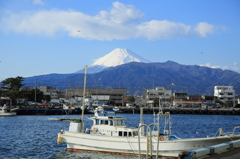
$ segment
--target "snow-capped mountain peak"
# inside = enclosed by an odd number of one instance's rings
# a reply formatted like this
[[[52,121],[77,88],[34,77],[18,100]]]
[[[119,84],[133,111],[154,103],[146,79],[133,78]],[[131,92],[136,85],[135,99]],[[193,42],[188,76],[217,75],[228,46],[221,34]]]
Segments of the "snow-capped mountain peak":
[[[111,52],[103,57],[102,57],[98,59],[91,65],[89,66],[94,66],[99,65],[107,67],[113,67],[119,65],[125,64],[131,62],[144,62],[146,63],[151,62],[141,57],[130,50],[126,49],[116,48]]]
[[[114,67],[120,65],[132,62],[138,62],[149,63],[151,62],[147,60],[140,56],[128,49],[117,48],[115,49],[106,55],[97,59],[93,64],[89,65],[88,69],[88,73],[96,73],[101,71],[105,69],[110,67]],[[78,71],[75,73],[82,73],[82,70]]]

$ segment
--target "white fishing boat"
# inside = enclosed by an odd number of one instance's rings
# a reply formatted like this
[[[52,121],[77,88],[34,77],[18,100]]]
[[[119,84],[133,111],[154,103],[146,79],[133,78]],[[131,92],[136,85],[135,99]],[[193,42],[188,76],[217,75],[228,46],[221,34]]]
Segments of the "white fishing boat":
[[[8,112],[7,110],[7,106],[5,105],[2,107],[0,107],[0,117],[1,117],[15,116],[16,114],[16,112]]]
[[[223,129],[220,128],[217,134],[213,137],[199,138],[181,139],[171,134],[171,129],[170,114],[168,113],[163,114],[160,109],[159,112],[154,118],[154,123],[149,125],[144,124],[142,114],[144,108],[140,108],[141,113],[139,127],[127,127],[125,123],[125,118],[119,116],[107,114],[106,112],[100,113],[98,109],[96,109],[94,115],[87,118],[93,121],[93,123],[91,127],[84,129],[84,114],[82,114],[81,120],[75,121],[70,122],[69,130],[62,130],[58,135],[58,143],[63,142],[67,144],[67,150],[72,151],[97,151],[101,152],[122,154],[131,155],[138,155],[157,156],[155,157],[162,156],[177,157],[181,152],[193,150],[210,146],[235,140],[240,139],[240,135],[235,133],[235,129],[240,127],[235,127],[233,131],[230,133],[223,132]],[[161,121],[165,121],[162,125]],[[86,76],[86,70],[85,73]],[[85,85],[84,88],[85,91]]]
[[[95,114],[88,118],[93,121],[93,125],[89,128],[86,128],[84,132],[82,132],[83,128],[81,126],[83,125],[81,120],[78,122],[70,122],[69,131],[62,130],[58,135],[58,143],[63,142],[67,143],[67,150],[72,151],[79,151],[86,150],[124,154],[129,154],[159,156],[166,156],[177,157],[180,152],[193,150],[235,140],[240,139],[240,134],[234,134],[234,131],[229,134],[225,133],[220,128],[217,136],[203,138],[199,138],[181,139],[177,137],[170,134],[170,129],[166,130],[165,128],[162,133],[159,129],[158,123],[154,123],[149,125],[146,125],[140,122],[140,126],[138,128],[126,127],[125,123],[125,119],[120,116],[109,115],[105,113],[103,115],[99,115],[99,111],[95,109]],[[170,113],[164,114],[158,114],[159,117],[167,118],[167,124],[169,124]],[[157,130],[152,130],[151,126],[157,128]],[[143,130],[144,126],[148,129]]]

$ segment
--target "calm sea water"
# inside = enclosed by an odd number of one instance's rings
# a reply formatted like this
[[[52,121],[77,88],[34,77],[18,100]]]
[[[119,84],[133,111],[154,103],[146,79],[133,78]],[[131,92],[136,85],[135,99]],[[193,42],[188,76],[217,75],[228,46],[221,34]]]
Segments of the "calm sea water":
[[[124,156],[109,154],[93,152],[70,152],[66,151],[66,144],[62,143],[57,145],[57,133],[61,130],[68,130],[69,122],[65,122],[59,121],[49,120],[49,118],[74,118],[81,117],[78,115],[60,115],[58,116],[26,116],[4,117],[0,117],[0,158],[50,158],[54,159],[65,158],[94,159],[99,159],[103,158],[106,159],[135,158],[139,158],[136,156]],[[181,138],[201,137],[212,136],[217,132],[218,128],[223,127],[232,127],[240,125],[240,116],[232,116],[210,115],[171,115],[172,127],[172,134],[174,134]],[[139,114],[117,114],[125,117],[127,126],[133,127],[137,127],[139,122]],[[149,114],[144,115],[144,120],[146,124],[153,123],[153,115]],[[85,125],[86,127],[92,124],[91,120],[85,119]]]

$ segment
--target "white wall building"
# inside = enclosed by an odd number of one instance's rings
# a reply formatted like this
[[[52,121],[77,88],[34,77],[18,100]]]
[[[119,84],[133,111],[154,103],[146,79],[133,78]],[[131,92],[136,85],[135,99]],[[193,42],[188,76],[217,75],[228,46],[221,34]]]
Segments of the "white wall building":
[[[235,103],[235,89],[234,91],[233,86],[215,86],[214,89],[214,96],[215,96],[220,100],[225,103],[225,102],[229,101],[233,101],[231,102]]]
[[[158,99],[160,98],[163,104],[164,105],[168,104],[169,106],[172,92],[171,90],[166,90],[166,88],[164,87],[156,87],[156,89],[151,89],[145,90],[145,94],[146,104],[153,104],[153,102],[154,98],[158,98]]]
[[[94,101],[94,105],[97,101],[98,104],[104,104],[108,103],[110,104],[114,103],[116,105],[124,105],[123,97],[126,96],[126,89],[103,89],[87,88],[86,91],[86,95],[92,97]],[[82,88],[80,89],[66,89],[66,97],[69,98],[73,96],[78,96],[82,97],[83,95],[83,90]]]
[[[39,89],[41,91],[45,94],[43,95],[48,95],[52,98],[50,99],[55,99],[59,98],[59,96],[60,90],[49,86],[40,86]]]

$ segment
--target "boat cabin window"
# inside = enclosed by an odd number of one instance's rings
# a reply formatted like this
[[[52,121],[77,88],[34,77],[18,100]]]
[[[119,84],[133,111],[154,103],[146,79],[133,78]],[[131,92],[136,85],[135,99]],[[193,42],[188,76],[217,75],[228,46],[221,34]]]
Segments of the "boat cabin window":
[[[96,125],[99,125],[99,119],[96,119]]]
[[[120,134],[117,136],[122,136],[122,131],[117,132]]]
[[[109,120],[110,124],[110,126],[113,126],[113,120]]]
[[[101,120],[101,125],[108,125],[108,120]]]
[[[132,133],[133,132],[123,131],[119,131],[119,136],[123,136],[126,137],[129,136],[127,137],[133,136]]]
[[[132,132],[127,132],[129,133],[128,136],[133,136]]]
[[[123,120],[115,120],[115,125],[120,126],[124,126],[125,124]]]
[[[138,134],[137,130],[136,132],[135,130],[133,133],[133,136],[137,136]]]

